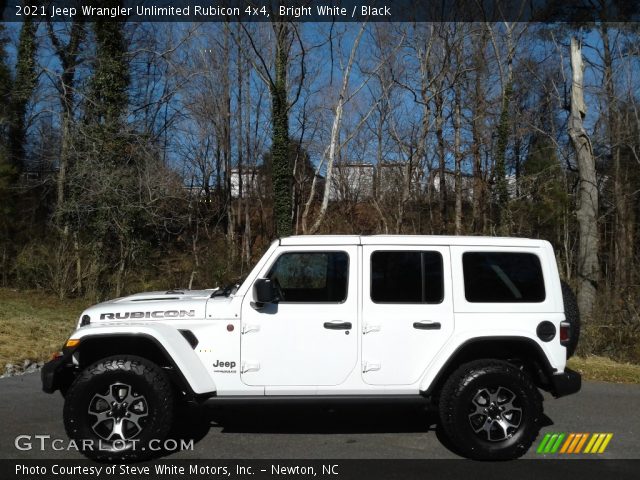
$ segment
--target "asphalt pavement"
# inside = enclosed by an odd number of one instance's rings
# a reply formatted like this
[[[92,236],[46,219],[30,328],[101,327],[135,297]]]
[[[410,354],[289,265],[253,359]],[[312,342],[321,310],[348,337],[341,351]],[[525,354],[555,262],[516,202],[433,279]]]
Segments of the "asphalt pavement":
[[[218,407],[182,418],[176,436],[188,442],[193,439],[193,450],[170,453],[166,459],[327,459],[420,459],[459,458],[448,446],[436,425],[436,417],[417,406],[349,405],[345,406],[295,406]],[[545,396],[545,423],[538,441],[548,432],[613,433],[613,437],[605,452],[596,456],[602,459],[640,459],[640,385],[625,385],[586,381],[580,393],[560,399]],[[41,392],[38,373],[0,379],[0,459],[81,459],[81,454],[72,450],[52,450],[51,440],[58,438],[66,440],[62,419],[63,398],[58,393],[50,395]],[[16,438],[21,435],[29,436],[33,448],[26,450],[16,448]],[[524,458],[539,458],[533,447]],[[43,440],[44,450],[37,435],[50,437]],[[595,458],[581,453],[574,458]]]

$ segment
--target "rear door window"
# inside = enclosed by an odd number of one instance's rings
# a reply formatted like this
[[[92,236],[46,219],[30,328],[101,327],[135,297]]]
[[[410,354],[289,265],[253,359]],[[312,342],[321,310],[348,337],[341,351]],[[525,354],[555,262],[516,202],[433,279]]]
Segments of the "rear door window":
[[[443,263],[441,253],[432,251],[376,251],[371,254],[371,298],[374,303],[406,303],[417,304],[424,303],[431,304],[440,303],[443,299]]]

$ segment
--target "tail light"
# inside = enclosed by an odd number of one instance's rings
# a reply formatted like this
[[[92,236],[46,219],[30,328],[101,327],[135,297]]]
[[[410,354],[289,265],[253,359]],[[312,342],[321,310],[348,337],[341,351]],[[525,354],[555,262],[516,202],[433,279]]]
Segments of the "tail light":
[[[566,346],[570,342],[571,332],[571,326],[569,322],[561,322],[560,325],[560,341],[561,345]]]

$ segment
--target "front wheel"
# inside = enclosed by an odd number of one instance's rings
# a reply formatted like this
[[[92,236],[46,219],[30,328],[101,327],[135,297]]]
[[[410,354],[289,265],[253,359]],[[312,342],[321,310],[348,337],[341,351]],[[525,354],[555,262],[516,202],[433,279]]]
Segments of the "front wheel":
[[[65,398],[64,411],[64,423],[67,434],[78,446],[82,446],[82,453],[91,458],[114,461],[146,458],[151,454],[150,441],[159,444],[165,440],[172,422],[174,396],[170,383],[165,374],[157,365],[143,358],[130,355],[122,355],[102,359],[84,370],[71,385]]]
[[[490,460],[518,458],[528,450],[538,434],[542,412],[541,395],[529,377],[525,372],[506,362],[495,360],[480,360],[465,364],[455,371],[445,384],[440,395],[439,404],[441,423],[446,434],[454,445],[465,456],[470,458]]]

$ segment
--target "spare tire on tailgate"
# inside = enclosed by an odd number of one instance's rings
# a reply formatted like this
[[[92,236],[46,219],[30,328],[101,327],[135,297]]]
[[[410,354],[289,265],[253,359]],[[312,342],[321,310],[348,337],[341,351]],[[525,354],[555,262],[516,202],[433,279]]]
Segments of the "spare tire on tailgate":
[[[570,287],[565,281],[561,281],[561,285],[563,298],[564,308],[566,321],[570,324],[570,340],[566,347],[567,349],[567,358],[570,358],[575,352],[580,334],[580,315],[576,296]]]

